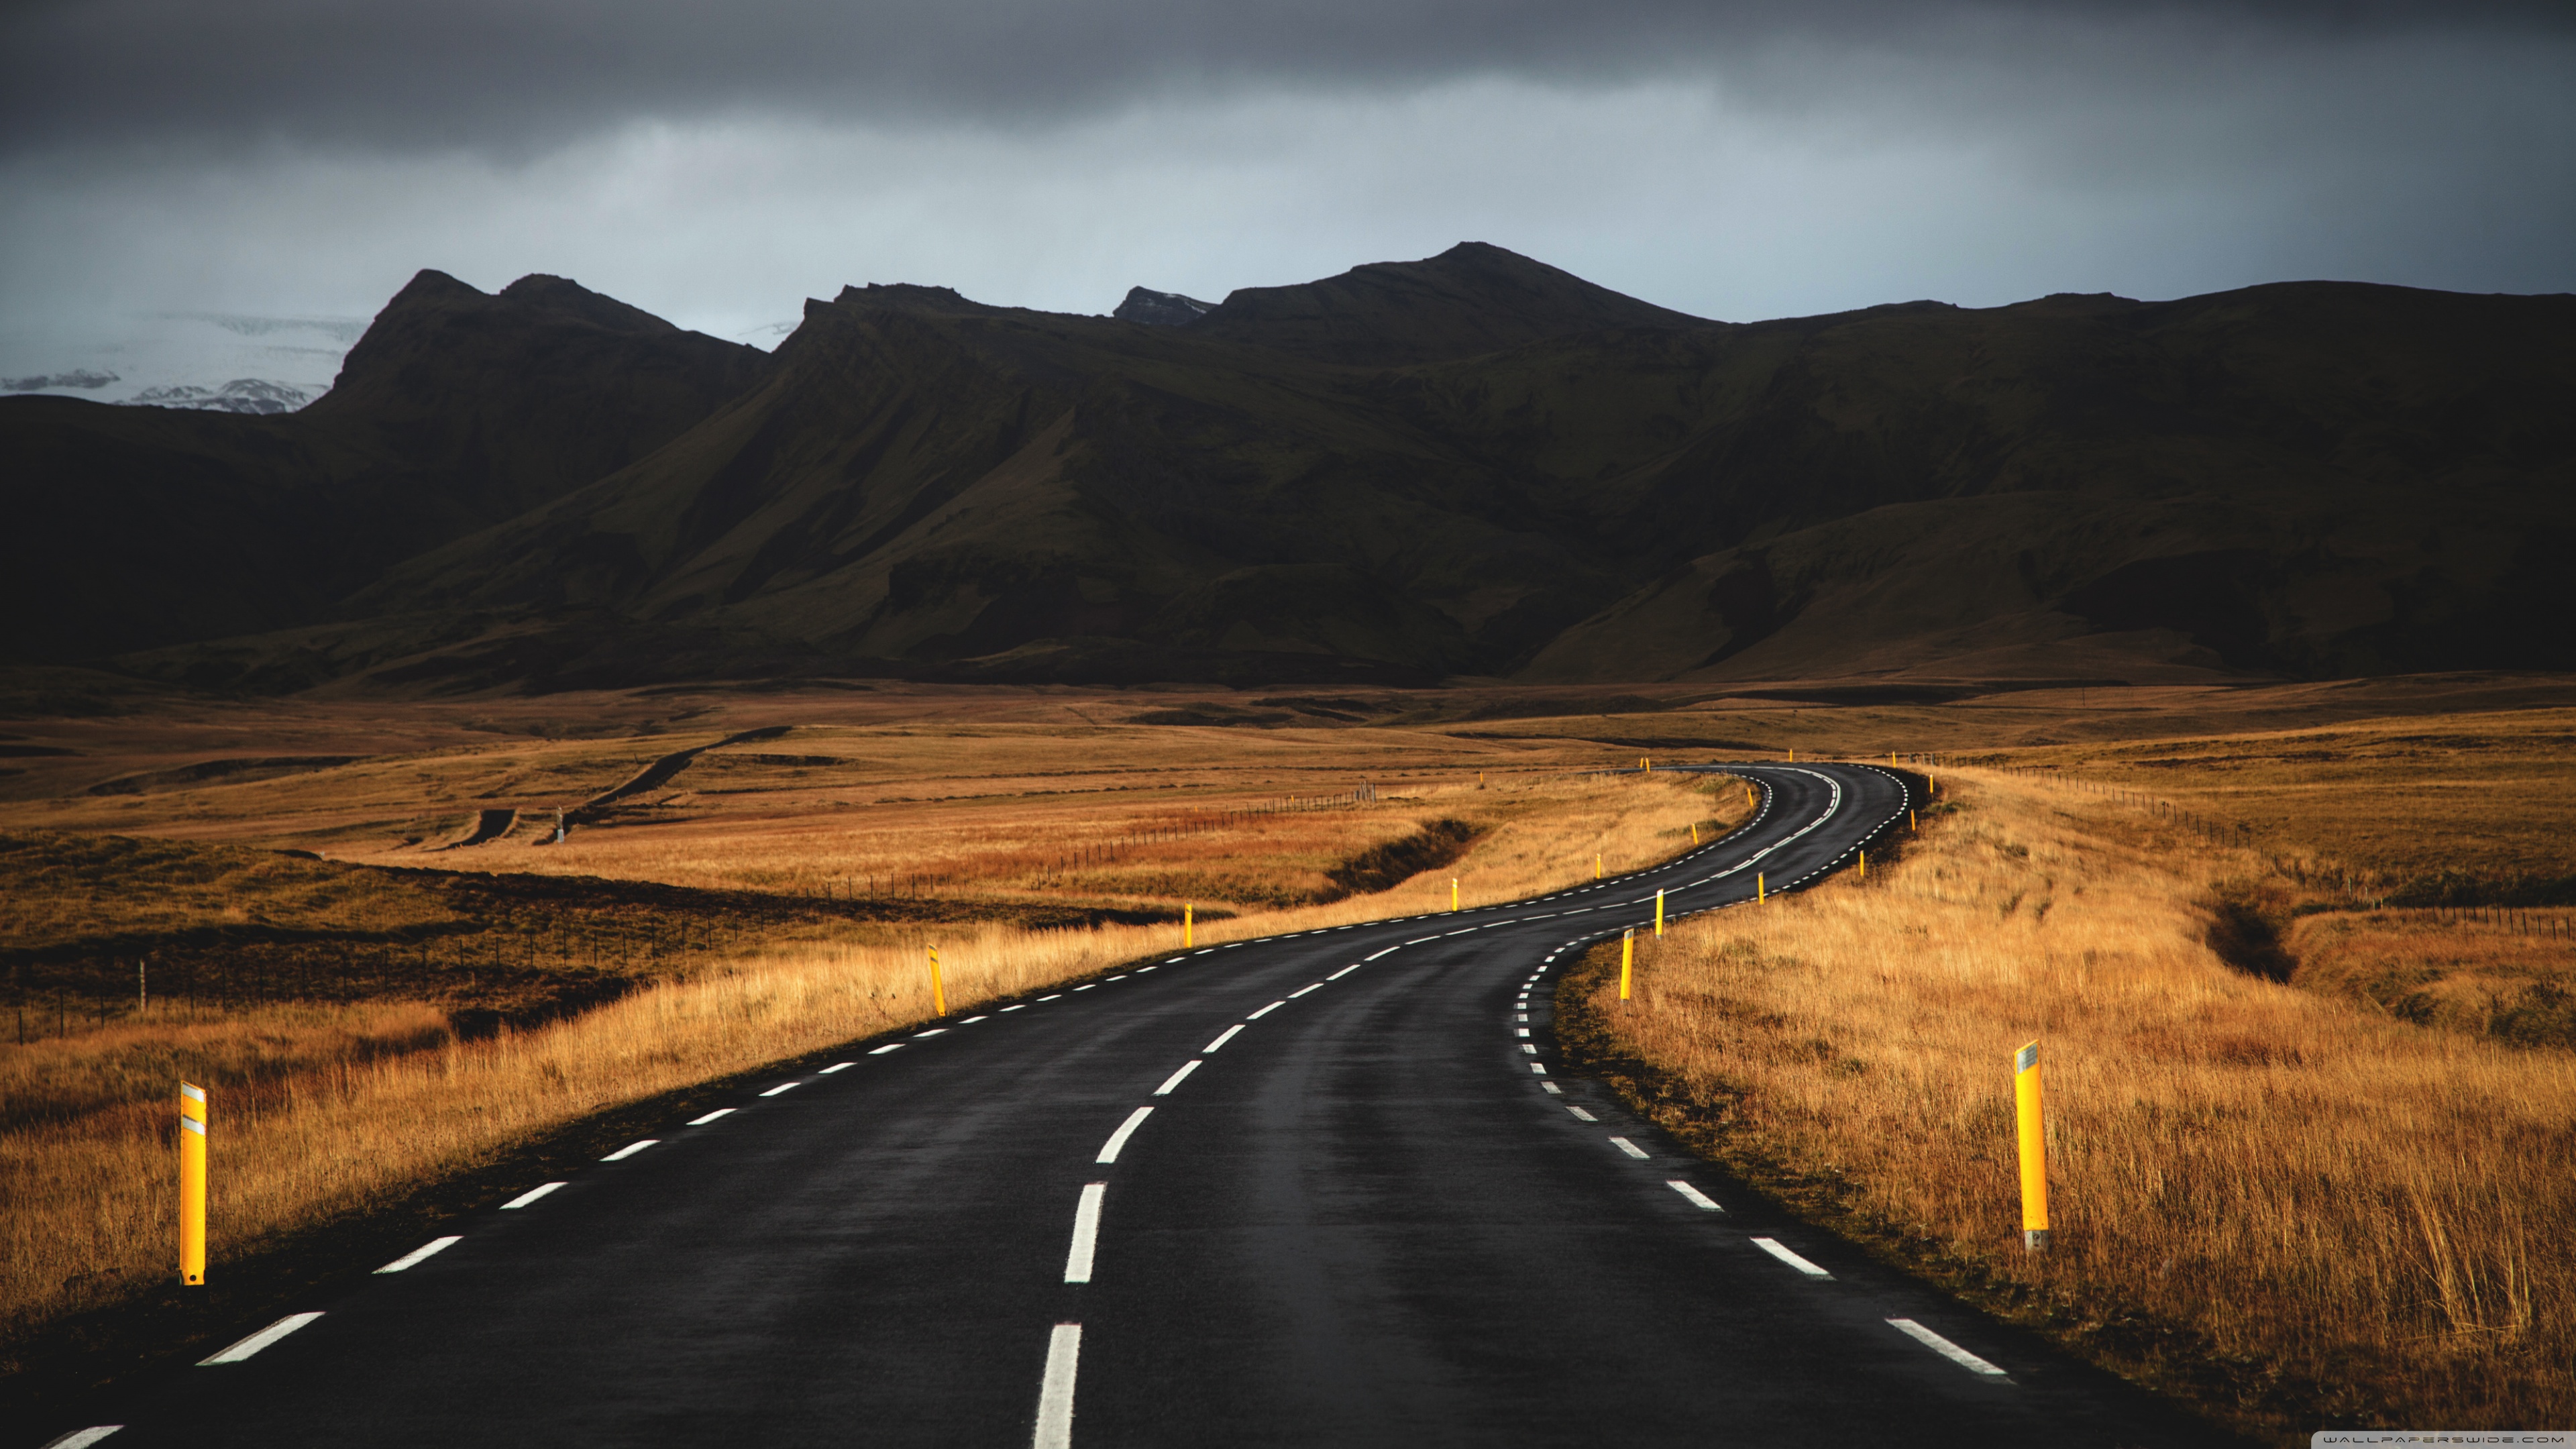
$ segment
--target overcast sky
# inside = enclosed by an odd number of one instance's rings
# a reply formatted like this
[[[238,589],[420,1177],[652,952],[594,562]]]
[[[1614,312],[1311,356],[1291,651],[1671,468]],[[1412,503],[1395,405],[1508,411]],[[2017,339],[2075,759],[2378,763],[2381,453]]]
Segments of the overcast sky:
[[[2287,278],[2345,278],[2477,291],[2576,291],[2576,6],[2474,3],[2221,4],[1690,3],[1686,0],[855,0],[441,0],[0,0],[0,322],[74,329],[154,309],[365,316],[422,266],[492,290],[529,271],[558,272],[692,326],[728,335],[795,315],[801,298],[872,280],[942,283],[992,303],[1105,312],[1135,283],[1205,297],[1489,240],[1670,308],[1739,321],[1926,297],[1983,306],[2064,290],[2167,297]]]

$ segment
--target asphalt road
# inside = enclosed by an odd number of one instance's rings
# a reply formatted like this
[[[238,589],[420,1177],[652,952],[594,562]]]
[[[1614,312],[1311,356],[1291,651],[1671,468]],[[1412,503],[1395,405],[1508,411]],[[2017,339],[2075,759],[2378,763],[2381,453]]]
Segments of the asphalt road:
[[[1869,1263],[1854,1249],[1778,1215],[1556,1064],[1549,1028],[1553,974],[1583,943],[1650,920],[1657,886],[1674,913],[1723,907],[1821,875],[1908,807],[1902,778],[1867,766],[1731,766],[1767,787],[1763,814],[1734,836],[1664,867],[1533,902],[1215,947],[819,1062],[517,1206],[454,1222],[451,1243],[346,1295],[239,1360],[184,1369],[134,1388],[113,1445],[1163,1445],[2150,1445],[2209,1441],[2141,1394]]]

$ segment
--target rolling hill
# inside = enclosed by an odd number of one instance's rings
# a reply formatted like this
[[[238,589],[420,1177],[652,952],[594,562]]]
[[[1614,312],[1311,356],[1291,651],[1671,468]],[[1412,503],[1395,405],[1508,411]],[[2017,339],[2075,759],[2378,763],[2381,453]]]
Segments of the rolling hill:
[[[9,648],[20,659],[120,658],[118,668],[233,687],[533,688],[800,673],[1066,681],[1425,682],[1463,675],[1563,682],[1911,675],[2149,679],[2576,664],[2557,620],[2576,596],[2562,558],[2576,535],[2576,298],[2468,296],[2353,284],[2291,283],[2163,303],[2074,295],[1979,311],[1923,302],[1757,324],[1714,323],[1655,308],[1495,247],[1467,244],[1436,257],[1198,304],[1139,288],[1120,320],[990,307],[931,286],[865,286],[819,302],[771,356],[694,335],[555,278],[527,278],[492,298],[428,272],[388,305],[325,400],[284,419],[162,414],[55,399],[0,400],[12,510],[42,524]]]

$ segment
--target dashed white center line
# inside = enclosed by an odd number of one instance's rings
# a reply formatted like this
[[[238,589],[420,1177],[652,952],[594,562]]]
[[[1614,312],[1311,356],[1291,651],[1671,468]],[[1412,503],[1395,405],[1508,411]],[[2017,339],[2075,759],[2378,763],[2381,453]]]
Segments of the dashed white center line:
[[[759,1094],[763,1098],[774,1097],[794,1089],[802,1083],[792,1081],[780,1084]]]
[[[1567,1109],[1575,1118],[1585,1122],[1597,1122],[1597,1117],[1581,1106],[1568,1104]]]
[[[1442,938],[1437,935],[1430,937],[1420,938],[1401,943],[1406,946],[1429,943]]]
[[[1337,980],[1353,971],[1357,970],[1360,963],[1354,963],[1344,967],[1339,970],[1328,975],[1324,980],[1331,981]]]
[[[1532,1032],[1526,1027],[1514,1027],[1515,1036],[1522,1038],[1529,1038]],[[1524,1022],[1528,1019],[1526,1015],[1522,1015],[1517,1019]]]
[[[1608,1140],[1625,1154],[1633,1159],[1644,1160],[1649,1157],[1648,1153],[1623,1136],[1613,1136]]]
[[[1326,984],[1322,981],[1317,981],[1289,994],[1287,999],[1295,999],[1314,990],[1319,989],[1321,985]]]
[[[846,1061],[833,1064],[820,1070],[819,1075],[826,1075],[835,1074],[856,1065],[856,1063]]]
[[[1090,1183],[1081,1190],[1063,1280],[1069,1284],[1086,1284],[1091,1281],[1097,1234],[1107,1183]]]
[[[1667,1185],[1695,1206],[1708,1211],[1723,1212],[1722,1207],[1688,1182],[1679,1180],[1668,1180]]]
[[[868,1055],[884,1055],[902,1049],[905,1043],[892,1043],[871,1050]]]
[[[1536,1062],[1527,1063],[1534,1074],[1545,1075],[1546,1069],[1542,1063]]]
[[[1105,981],[1114,981],[1126,979],[1126,973],[1120,973],[1106,978]]]
[[[87,1449],[122,1429],[123,1425],[102,1425],[85,1428],[61,1435],[45,1444],[41,1449]]]
[[[1998,1378],[2007,1378],[2006,1370],[1960,1347],[1946,1338],[1910,1319],[1895,1318],[1886,1320],[1892,1326],[1944,1357],[1977,1374]]]
[[[1153,965],[1148,965],[1135,968],[1138,974],[1152,971],[1159,968]],[[1179,958],[1173,958],[1176,960]]]
[[[1280,999],[1250,1014],[1246,1019],[1248,1021],[1257,1020],[1284,1005],[1285,1001]]]
[[[1533,1043],[1521,1043],[1521,1050],[1528,1054],[1536,1055],[1537,1049]]]
[[[1543,1089],[1553,1095],[1561,1095],[1560,1089],[1552,1082],[1547,1082],[1543,1081],[1541,1085]]]
[[[1516,1022],[1526,1022],[1530,1019],[1527,1013],[1523,1012],[1514,1014]]]
[[[1006,1013],[1026,1009],[1027,1003],[1019,1003],[1000,1008],[1000,1011]]]
[[[969,1017],[962,1020],[958,1025],[974,1024],[989,1018],[985,1015],[978,1015]]]
[[[1147,1106],[1137,1108],[1109,1138],[1095,1160],[1101,1164],[1114,1164],[1121,1150],[1135,1131],[1150,1115],[1154,1109]]]
[[[1099,983],[1086,983],[1072,988],[1076,992],[1085,991],[1091,989]]]
[[[1833,1276],[1826,1270],[1808,1260],[1771,1238],[1758,1237],[1750,1240],[1758,1247],[1775,1258],[1811,1278],[1818,1279],[1829,1279]]]
[[[558,1181],[544,1184],[500,1206],[502,1210],[512,1210],[524,1208],[568,1184],[564,1182]]]
[[[657,1144],[659,1139],[644,1139],[631,1144],[603,1157],[600,1162],[614,1162],[622,1160]]]
[[[1214,1054],[1230,1040],[1244,1029],[1244,1024],[1240,1023],[1231,1026],[1203,1048],[1203,1054]]]
[[[1050,1001],[1061,999],[1063,993],[1053,993],[1036,998],[1040,1002]]]
[[[1191,1059],[1155,1089],[1152,1095],[1168,1095],[1202,1064],[1199,1059]]]
[[[1402,947],[1396,946],[1391,946],[1364,958],[1364,962],[1374,961]]]
[[[1213,947],[1209,948],[1203,948],[1190,954],[1201,955],[1210,954],[1218,948]]]
[[[707,1125],[738,1110],[733,1108],[724,1108],[715,1110],[689,1121],[686,1125],[695,1126]]]
[[[402,1272],[463,1240],[461,1235],[451,1235],[437,1238],[373,1271],[378,1275]]]
[[[198,1366],[211,1366],[244,1361],[289,1335],[323,1316],[321,1312],[306,1312],[291,1315],[200,1361]]]
[[[1044,1369],[1033,1449],[1070,1449],[1081,1327],[1078,1323],[1059,1323],[1051,1331],[1047,1361]]]

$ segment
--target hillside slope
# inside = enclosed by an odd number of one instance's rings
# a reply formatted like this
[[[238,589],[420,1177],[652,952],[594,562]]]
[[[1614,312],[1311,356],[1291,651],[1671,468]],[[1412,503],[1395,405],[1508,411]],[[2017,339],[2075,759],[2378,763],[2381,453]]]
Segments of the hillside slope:
[[[551,278],[486,298],[426,273],[351,356],[352,380],[271,436],[132,428],[112,441],[223,497],[334,469],[399,494],[392,457],[416,458],[446,522],[367,568],[233,610],[284,630],[128,660],[147,672],[277,689],[339,678],[406,687],[542,687],[791,673],[1078,681],[1430,680],[1461,675],[1580,681],[1914,673],[2106,678],[2358,673],[2480,664],[2576,667],[2557,618],[2576,597],[2560,559],[2576,530],[2576,298],[2466,296],[2351,284],[2291,283],[2159,304],[2074,295],[1979,311],[1923,302],[1740,326],[1669,313],[1492,247],[1465,245],[1424,262],[1372,265],[1301,288],[1247,289],[1195,316],[1139,322],[988,307],[938,287],[871,286],[810,303],[797,333],[756,363]],[[570,320],[491,341],[468,320],[484,305]],[[271,514],[303,551],[363,526]],[[519,381],[562,373],[574,397],[520,407]],[[60,476],[82,465],[68,446],[45,463]]]
[[[658,448],[762,373],[769,359],[758,350],[688,332],[559,278],[527,277],[493,297],[435,271],[423,271],[389,303],[347,358],[333,391],[300,413],[270,417],[193,413],[56,398],[0,398],[0,505],[13,522],[0,551],[10,618],[5,657],[53,662],[287,626],[325,615],[333,603],[419,549],[506,519]]]

